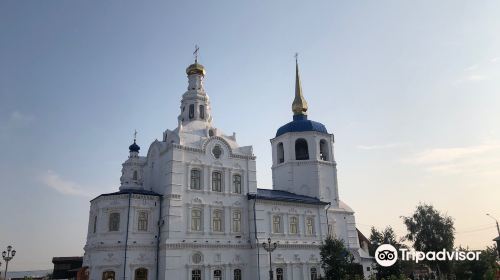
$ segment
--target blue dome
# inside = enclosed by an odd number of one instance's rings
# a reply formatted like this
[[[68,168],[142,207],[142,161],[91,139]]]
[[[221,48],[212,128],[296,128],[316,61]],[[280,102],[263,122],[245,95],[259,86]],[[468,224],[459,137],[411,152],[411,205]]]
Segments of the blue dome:
[[[314,131],[324,133],[328,133],[326,128],[323,124],[314,121],[308,120],[306,115],[293,115],[293,121],[286,124],[281,127],[277,130],[276,137],[284,134],[290,132],[297,132]]]
[[[132,152],[139,152],[140,148],[136,143],[135,139],[133,144],[129,146],[129,151]]]

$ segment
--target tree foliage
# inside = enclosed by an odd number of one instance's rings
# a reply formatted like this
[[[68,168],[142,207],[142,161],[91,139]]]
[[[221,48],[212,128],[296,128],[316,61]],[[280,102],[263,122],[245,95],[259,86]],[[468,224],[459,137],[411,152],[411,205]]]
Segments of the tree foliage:
[[[497,272],[500,268],[496,261],[497,255],[497,251],[496,246],[491,246],[493,247],[488,247],[484,250],[482,250],[480,255],[479,260],[475,261],[466,260],[453,262],[453,273],[457,279],[483,280],[494,280]],[[456,250],[465,251],[469,251],[461,247]]]
[[[325,273],[324,279],[333,280],[346,280],[363,279],[363,269],[361,265],[354,262],[354,257],[345,246],[342,240],[336,239],[329,236],[322,245],[320,251],[322,267]]]
[[[426,252],[433,251],[437,252],[444,249],[449,251],[453,250],[455,228],[454,227],[454,223],[452,218],[446,215],[441,213],[431,205],[425,204],[419,204],[412,216],[406,217],[402,217],[407,230],[406,239],[412,242],[414,250]],[[446,261],[441,261],[437,262],[426,262],[432,269],[437,271],[442,279],[451,270],[450,262]]]
[[[400,248],[407,248],[402,242],[402,240],[398,240],[397,236],[391,226],[389,226],[384,229],[380,231],[373,227],[371,228],[370,241],[369,252],[370,250],[370,255],[374,256],[375,252],[379,245],[384,244],[389,244],[395,247],[399,251]],[[375,268],[377,272],[377,279],[391,279],[395,277],[397,279],[403,277],[405,270],[409,265],[408,263],[402,261],[400,257],[399,257],[395,264],[389,267],[383,267],[376,263]]]

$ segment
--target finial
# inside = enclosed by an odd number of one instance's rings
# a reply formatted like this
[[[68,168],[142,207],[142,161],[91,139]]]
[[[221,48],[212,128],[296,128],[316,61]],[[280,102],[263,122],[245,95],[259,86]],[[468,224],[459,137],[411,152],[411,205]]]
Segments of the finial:
[[[303,96],[302,92],[298,63],[298,53],[295,54],[296,66],[296,75],[295,92],[295,96],[294,100],[292,104],[292,110],[295,116],[296,115],[306,115],[308,108],[307,102]]]
[[[197,63],[198,59],[199,47],[196,43],[195,48],[195,52],[194,50],[193,54],[195,58],[195,63]]]
[[[136,142],[137,130],[134,130],[134,144]]]

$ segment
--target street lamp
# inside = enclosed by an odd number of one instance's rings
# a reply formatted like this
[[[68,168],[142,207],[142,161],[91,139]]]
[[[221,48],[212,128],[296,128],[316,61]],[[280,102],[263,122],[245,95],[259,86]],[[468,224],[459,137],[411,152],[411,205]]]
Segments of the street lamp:
[[[15,250],[12,250],[12,246],[8,245],[10,246],[7,246],[7,251],[3,251],[2,254],[3,260],[5,261],[6,265],[4,276],[5,279],[7,280],[8,264],[11,259],[15,256],[16,252]]]
[[[498,256],[500,259],[500,229],[498,220],[494,217],[488,213],[486,215],[491,218],[495,220],[497,228],[498,236],[492,241],[496,241],[497,245]]]
[[[262,244],[262,245],[264,248],[269,254],[269,263],[270,267],[269,272],[269,279],[272,280],[273,280],[272,260],[272,253],[277,247],[277,243],[275,242],[271,244],[271,238],[268,238],[268,240],[267,245],[264,241]]]

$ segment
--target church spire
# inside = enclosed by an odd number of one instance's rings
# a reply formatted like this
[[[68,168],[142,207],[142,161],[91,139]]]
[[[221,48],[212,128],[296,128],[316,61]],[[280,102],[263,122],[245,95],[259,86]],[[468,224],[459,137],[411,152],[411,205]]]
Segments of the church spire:
[[[295,54],[296,66],[296,75],[295,92],[295,96],[294,100],[292,104],[292,110],[295,116],[296,115],[307,115],[308,106],[306,101],[304,97],[303,97],[300,78],[298,64],[298,53]]]

